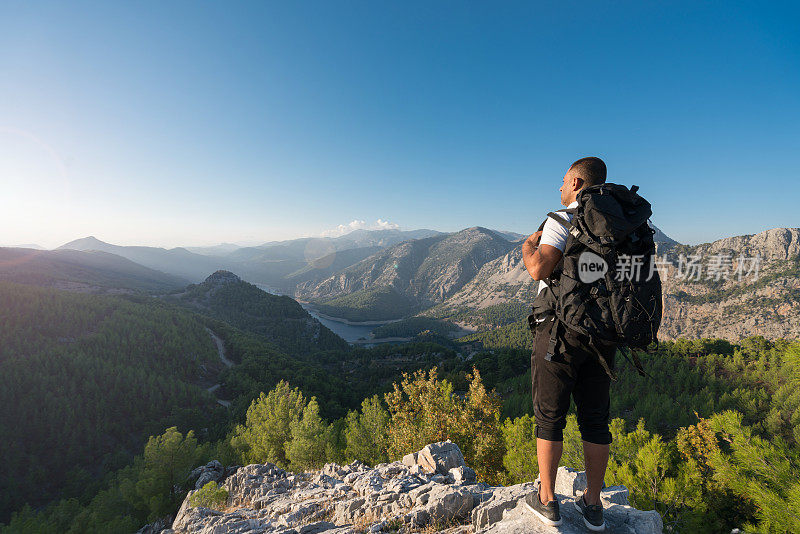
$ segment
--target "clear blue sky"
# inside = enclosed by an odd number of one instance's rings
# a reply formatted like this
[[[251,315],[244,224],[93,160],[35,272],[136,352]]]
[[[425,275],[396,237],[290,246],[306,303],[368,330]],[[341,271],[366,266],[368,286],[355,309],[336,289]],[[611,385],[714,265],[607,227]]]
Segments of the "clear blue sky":
[[[5,2],[0,5],[0,244],[36,242],[49,247],[90,234],[113,243],[170,246],[279,239],[317,234],[356,219],[451,231],[477,225],[526,233],[535,231],[547,211],[558,207],[558,187],[568,165],[580,156],[597,155],[607,160],[610,181],[637,185],[654,206],[653,222],[682,243],[695,243],[777,227],[800,225],[800,54],[799,9],[787,3],[611,2],[514,3],[422,2]]]

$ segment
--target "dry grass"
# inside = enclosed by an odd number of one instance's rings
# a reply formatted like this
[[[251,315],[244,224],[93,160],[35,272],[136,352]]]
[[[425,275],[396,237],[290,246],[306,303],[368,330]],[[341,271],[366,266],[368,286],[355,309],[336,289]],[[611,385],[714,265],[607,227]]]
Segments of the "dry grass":
[[[371,525],[377,522],[382,520],[380,516],[371,510],[366,513],[361,515],[355,519],[351,526],[356,532],[360,534],[364,534],[368,532]]]
[[[449,529],[467,525],[465,523],[461,523],[455,520],[451,520],[446,522],[438,522],[430,523],[422,527],[407,527],[404,530],[404,534],[434,534],[442,532]]]

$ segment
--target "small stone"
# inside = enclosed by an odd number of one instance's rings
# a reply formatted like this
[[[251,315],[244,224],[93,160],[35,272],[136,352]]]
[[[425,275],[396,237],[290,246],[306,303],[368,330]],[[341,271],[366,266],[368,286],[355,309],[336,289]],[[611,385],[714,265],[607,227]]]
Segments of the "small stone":
[[[629,505],[629,490],[624,486],[619,485],[603,488],[601,491],[600,498],[606,503],[614,504]]]
[[[449,473],[452,478],[453,482],[459,484],[466,483],[470,483],[474,481],[476,477],[475,471],[471,468],[466,466],[460,466],[455,468],[450,469]]]

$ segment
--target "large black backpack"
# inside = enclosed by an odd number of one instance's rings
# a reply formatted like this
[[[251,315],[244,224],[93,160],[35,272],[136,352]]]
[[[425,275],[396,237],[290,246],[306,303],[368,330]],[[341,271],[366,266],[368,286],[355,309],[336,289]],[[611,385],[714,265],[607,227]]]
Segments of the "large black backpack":
[[[662,315],[661,279],[653,264],[655,259],[654,230],[647,224],[652,212],[650,204],[637,193],[638,186],[626,187],[611,182],[582,188],[577,196],[578,207],[559,211],[573,214],[571,222],[552,212],[547,215],[567,228],[569,232],[562,258],[534,300],[532,314],[527,318],[532,331],[538,322],[551,315],[567,327],[588,338],[606,372],[616,381],[617,376],[605,361],[599,347],[613,344],[623,349],[647,350],[650,344],[655,342]],[[635,351],[630,351],[638,373],[645,375]],[[554,352],[556,328],[552,328],[550,352]]]

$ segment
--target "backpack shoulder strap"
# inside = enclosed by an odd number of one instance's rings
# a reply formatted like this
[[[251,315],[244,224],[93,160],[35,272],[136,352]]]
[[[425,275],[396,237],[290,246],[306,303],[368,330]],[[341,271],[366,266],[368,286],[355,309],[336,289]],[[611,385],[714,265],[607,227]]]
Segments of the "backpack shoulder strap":
[[[576,208],[572,208],[568,209],[564,209],[558,210],[554,212],[548,212],[547,216],[553,219],[569,230],[574,227],[574,223],[570,220],[563,217],[557,216],[556,213],[565,213],[574,215],[577,211]]]
[[[565,219],[561,217],[555,217],[554,214],[562,212],[565,213],[574,214],[577,210],[574,208],[565,208],[563,209],[557,210],[554,212],[548,212],[548,217],[554,218],[558,222],[564,224]],[[546,217],[538,229],[538,231],[542,231],[546,222],[548,221]]]

